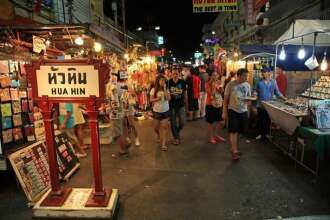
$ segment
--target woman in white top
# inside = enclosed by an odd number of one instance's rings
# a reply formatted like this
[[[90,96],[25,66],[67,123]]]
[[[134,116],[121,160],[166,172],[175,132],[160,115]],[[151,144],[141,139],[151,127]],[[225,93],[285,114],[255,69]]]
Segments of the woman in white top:
[[[150,92],[150,100],[153,105],[153,116],[156,122],[155,131],[157,135],[159,142],[161,142],[161,149],[165,151],[167,150],[166,140],[168,135],[169,125],[169,118],[170,114],[169,107],[170,94],[166,87],[166,78],[161,75],[156,78],[156,80],[155,85]]]

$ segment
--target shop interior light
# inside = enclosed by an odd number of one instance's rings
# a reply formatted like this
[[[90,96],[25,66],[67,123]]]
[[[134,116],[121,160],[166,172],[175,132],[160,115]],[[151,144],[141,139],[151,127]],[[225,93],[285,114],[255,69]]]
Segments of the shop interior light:
[[[156,26],[155,29],[156,30],[160,30],[160,26]]]
[[[45,43],[47,47],[49,47],[51,43],[51,42],[48,38]]]
[[[240,55],[236,52],[234,52],[234,57],[238,57]]]
[[[301,60],[305,58],[306,54],[304,47],[303,46],[299,49],[298,54],[298,58]]]
[[[304,47],[303,40],[303,36],[302,38],[302,45],[298,52],[298,58],[301,60],[305,58],[306,54]]]
[[[212,35],[215,35],[217,33],[214,31],[212,31]]]
[[[328,69],[328,65],[327,61],[326,56],[327,53],[325,51],[323,59],[321,63],[320,69],[322,70],[320,71],[326,71]]]
[[[285,60],[286,58],[286,54],[285,49],[283,44],[282,47],[282,48],[279,55],[279,59],[281,60]]]
[[[98,42],[94,42],[94,48],[95,52],[100,52],[102,49],[102,44]]]
[[[142,31],[142,27],[138,27],[137,30],[138,31]]]
[[[75,40],[75,44],[79,46],[82,46],[84,43],[84,41],[82,37],[80,36],[78,36]]]
[[[124,57],[127,61],[129,58],[129,54],[125,53],[124,56]]]

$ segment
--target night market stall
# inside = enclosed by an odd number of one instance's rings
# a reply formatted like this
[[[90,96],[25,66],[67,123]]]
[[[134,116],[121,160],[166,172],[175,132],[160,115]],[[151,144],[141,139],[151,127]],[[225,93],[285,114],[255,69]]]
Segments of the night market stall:
[[[330,21],[308,20],[296,20],[291,26],[288,31],[281,36],[275,43],[276,47],[276,57],[275,66],[280,65],[289,70],[296,70],[291,76],[298,80],[303,78],[304,84],[299,83],[301,88],[296,88],[296,93],[290,94],[290,99],[284,101],[275,100],[263,103],[272,121],[278,125],[287,134],[291,136],[290,143],[280,148],[297,163],[318,176],[320,160],[328,158],[330,151],[330,108],[329,104],[330,94],[330,73],[328,69],[329,56],[326,55],[330,45],[330,38],[329,31]],[[306,159],[306,151],[310,149],[315,156],[314,164],[308,163]],[[280,145],[281,136],[276,136],[276,130],[273,130],[273,142]],[[295,87],[296,85],[288,83],[288,87]],[[311,150],[308,146],[312,146]]]

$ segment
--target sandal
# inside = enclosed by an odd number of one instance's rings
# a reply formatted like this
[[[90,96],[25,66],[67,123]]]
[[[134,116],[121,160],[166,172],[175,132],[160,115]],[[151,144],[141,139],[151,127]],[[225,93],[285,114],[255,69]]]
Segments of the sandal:
[[[238,161],[240,158],[239,154],[237,151],[236,153],[232,153],[232,160],[234,161]]]
[[[127,152],[117,152],[119,153],[112,154],[113,159],[114,158],[118,158],[126,156],[128,156],[129,153]]]
[[[168,149],[169,148],[165,145],[164,144],[161,148],[162,151],[167,151]]]
[[[210,143],[215,145],[216,143],[217,145],[217,142],[213,136],[210,140]]]
[[[76,153],[77,158],[86,158],[87,157],[87,153]]]
[[[215,138],[216,141],[221,142],[226,142],[226,139],[218,135],[216,135]]]
[[[172,143],[174,145],[179,145],[180,143],[179,139],[174,139]]]

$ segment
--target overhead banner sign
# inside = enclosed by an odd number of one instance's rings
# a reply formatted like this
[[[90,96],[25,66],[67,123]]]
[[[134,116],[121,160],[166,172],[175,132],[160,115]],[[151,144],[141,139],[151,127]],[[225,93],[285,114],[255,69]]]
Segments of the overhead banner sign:
[[[196,13],[215,12],[225,12],[238,11],[238,9],[237,0],[192,0],[193,6],[193,12]]]
[[[245,17],[245,21],[247,25],[254,25],[256,22],[256,12],[254,10],[254,0],[245,0],[244,4],[245,14],[244,13]]]
[[[63,66],[42,65],[39,70],[36,71],[36,75],[38,91],[38,95],[41,96],[45,95],[49,97],[56,98],[79,98],[93,96],[99,97],[99,77],[98,70],[92,65]]]

